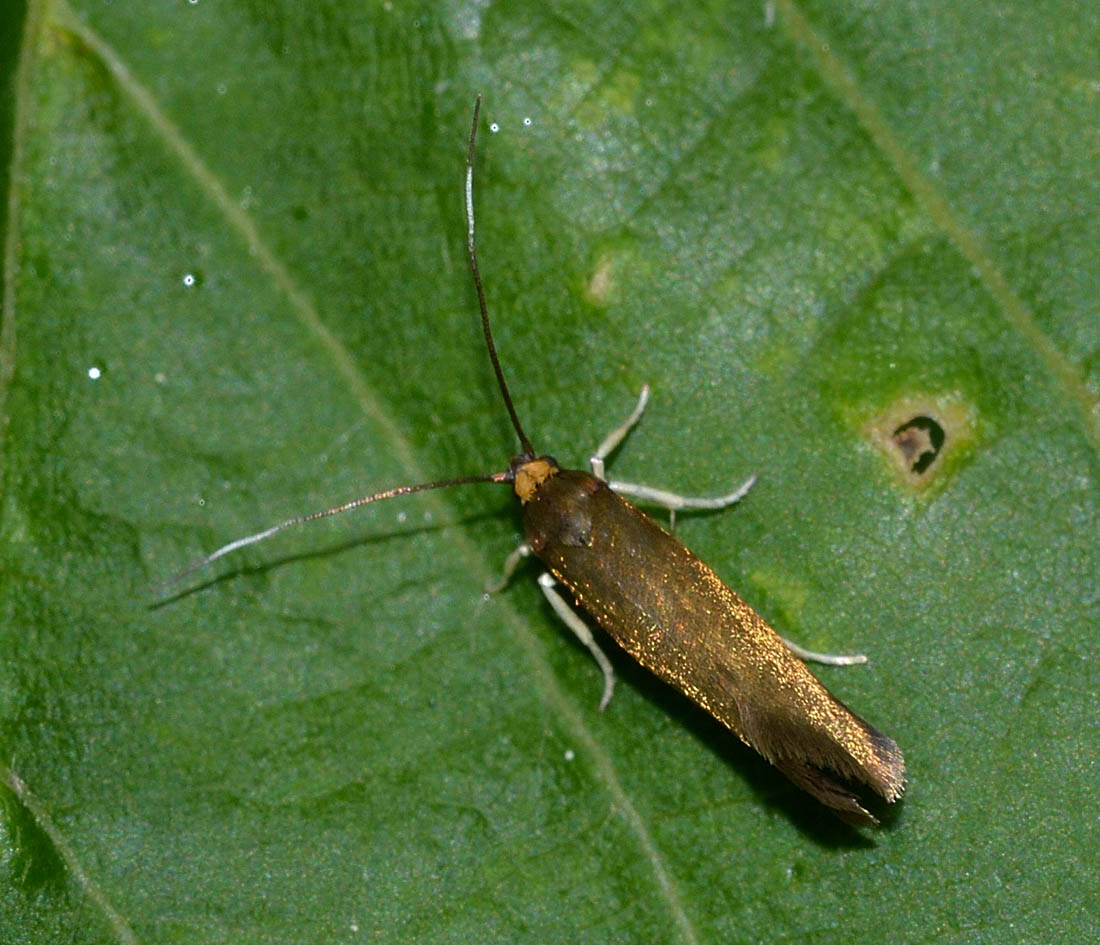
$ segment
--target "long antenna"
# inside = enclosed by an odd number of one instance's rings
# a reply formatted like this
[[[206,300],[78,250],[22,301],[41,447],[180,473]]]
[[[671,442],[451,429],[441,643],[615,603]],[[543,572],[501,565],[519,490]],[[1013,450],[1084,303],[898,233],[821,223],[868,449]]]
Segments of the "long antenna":
[[[483,331],[492,365],[494,369],[502,396],[525,457],[534,458],[536,453],[521,425],[501,369],[491,331],[484,292],[477,261],[475,242],[475,223],[473,199],[473,180],[475,145],[482,96],[478,94],[475,103],[468,149],[465,193],[466,211],[468,226],[468,250],[471,269],[479,303]]]
[[[448,479],[433,482],[400,486],[359,498],[325,510],[294,517],[254,534],[231,541],[182,570],[154,586],[154,593],[159,594],[168,587],[236,550],[258,543],[285,529],[349,511],[374,502],[419,492],[459,485],[484,482],[503,483],[510,481],[511,472],[497,473]]]
[[[419,492],[472,483],[512,483],[514,474],[509,470],[504,472],[454,478],[426,483],[400,486],[359,498],[328,509],[292,518],[254,534],[229,542],[177,573],[154,586],[153,591],[158,596],[168,587],[236,550],[261,542],[285,529],[349,511],[374,502]],[[484,293],[477,264],[475,245],[475,228],[472,191],[474,150],[481,100],[478,94],[474,109],[473,123],[469,143],[465,192],[468,227],[468,245],[471,267],[479,302],[482,324],[489,353],[504,401],[526,457],[534,459],[535,453],[521,426],[501,370],[491,333]]]

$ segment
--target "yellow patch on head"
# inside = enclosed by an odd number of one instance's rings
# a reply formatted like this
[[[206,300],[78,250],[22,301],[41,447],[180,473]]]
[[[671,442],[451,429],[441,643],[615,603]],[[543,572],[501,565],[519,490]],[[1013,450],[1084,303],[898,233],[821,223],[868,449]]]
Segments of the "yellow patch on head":
[[[527,503],[543,483],[557,472],[557,466],[542,457],[527,462],[515,469],[514,478],[514,492],[522,503]]]

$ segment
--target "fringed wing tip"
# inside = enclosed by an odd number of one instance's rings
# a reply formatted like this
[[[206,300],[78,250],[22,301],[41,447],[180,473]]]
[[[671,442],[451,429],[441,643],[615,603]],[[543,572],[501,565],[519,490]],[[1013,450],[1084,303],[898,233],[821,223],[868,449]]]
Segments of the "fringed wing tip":
[[[879,732],[868,724],[867,727],[873,751],[879,763],[868,773],[869,778],[866,782],[888,802],[893,803],[902,796],[906,788],[904,759],[900,749],[892,739]]]
[[[896,743],[862,720],[858,720],[864,736],[861,740],[866,751],[850,751],[835,743],[818,743],[812,747],[802,743],[800,751],[792,751],[793,745],[789,742],[780,756],[771,758],[773,764],[797,786],[811,795],[845,821],[856,826],[875,826],[880,822],[865,806],[856,789],[863,787],[890,803],[897,801],[905,791],[904,759]],[[869,755],[871,760],[857,760],[857,756]]]
[[[864,806],[863,801],[850,787],[850,782],[807,763],[788,761],[777,762],[776,767],[794,784],[815,798],[842,820],[854,826],[877,826],[880,820]],[[882,795],[887,802],[892,802],[900,796],[903,787]]]

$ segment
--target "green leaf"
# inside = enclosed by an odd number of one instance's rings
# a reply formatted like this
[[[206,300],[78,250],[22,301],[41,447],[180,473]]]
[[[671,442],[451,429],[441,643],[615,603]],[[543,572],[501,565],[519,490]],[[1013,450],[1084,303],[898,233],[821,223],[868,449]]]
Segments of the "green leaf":
[[[31,0],[0,26],[4,180],[0,685],[0,940],[15,942],[1083,942],[1095,937],[1099,727],[1095,710],[1100,416],[1097,9],[1077,4],[581,3],[64,4]],[[463,169],[475,93],[485,94],[476,189],[481,265],[504,368],[534,445],[578,467],[648,382],[654,393],[644,420],[615,458],[613,475],[695,494],[718,493],[756,472],[761,481],[734,511],[681,517],[677,533],[787,636],[816,649],[869,652],[867,668],[819,670],[830,689],[904,748],[910,790],[884,828],[860,834],[838,823],[701,712],[613,653],[621,684],[607,713],[598,713],[599,673],[523,574],[492,598],[481,593],[520,536],[507,489],[471,486],[394,500],[247,548],[158,602],[150,587],[216,546],[273,522],[397,484],[504,469],[515,444],[483,351],[464,254]]]

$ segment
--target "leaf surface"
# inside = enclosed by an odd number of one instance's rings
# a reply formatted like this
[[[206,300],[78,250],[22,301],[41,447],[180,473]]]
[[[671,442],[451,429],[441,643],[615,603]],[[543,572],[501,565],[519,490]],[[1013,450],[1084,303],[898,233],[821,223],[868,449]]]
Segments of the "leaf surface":
[[[605,3],[233,4],[204,2],[155,5],[29,2],[2,29],[6,205],[3,220],[0,764],[0,940],[16,942],[641,942],[1081,942],[1095,932],[1098,726],[1095,710],[1100,349],[1095,38],[1100,14],[1075,4]],[[274,522],[395,484],[502,470],[515,446],[480,341],[464,246],[462,162],[476,92],[485,94],[476,186],[481,265],[504,369],[534,445],[578,467],[649,382],[649,411],[611,466],[612,475],[694,494],[719,493],[756,472],[760,482],[734,511],[680,517],[677,533],[787,636],[817,650],[869,652],[867,668],[819,670],[827,686],[906,751],[910,791],[884,829],[861,835],[837,823],[700,712],[613,653],[621,684],[601,716],[599,674],[523,575],[493,598],[480,592],[520,537],[506,489],[472,486],[395,500],[250,547],[157,602],[149,587],[215,546]]]

